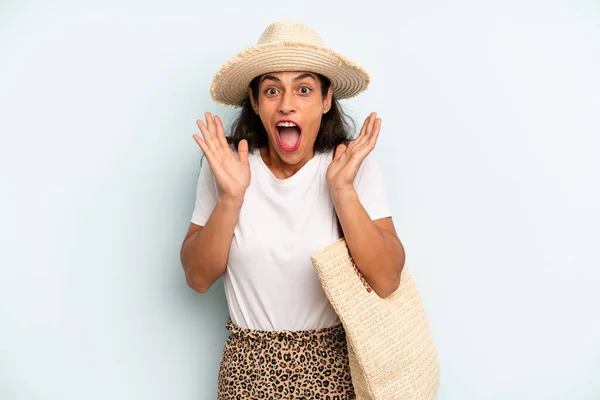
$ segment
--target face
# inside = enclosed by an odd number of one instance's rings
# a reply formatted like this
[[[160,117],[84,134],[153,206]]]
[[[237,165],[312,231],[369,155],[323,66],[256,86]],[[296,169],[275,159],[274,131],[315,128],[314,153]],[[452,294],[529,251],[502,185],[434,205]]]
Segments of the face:
[[[332,88],[330,88],[326,96],[322,94],[321,83],[317,75],[310,72],[277,72],[263,75],[260,79],[258,101],[254,101],[251,91],[249,91],[251,101],[254,109],[260,117],[268,136],[270,151],[275,152],[285,164],[296,164],[308,161],[313,155],[313,146],[319,132],[322,116],[330,110],[332,98]],[[274,154],[270,153],[270,158],[273,159]]]

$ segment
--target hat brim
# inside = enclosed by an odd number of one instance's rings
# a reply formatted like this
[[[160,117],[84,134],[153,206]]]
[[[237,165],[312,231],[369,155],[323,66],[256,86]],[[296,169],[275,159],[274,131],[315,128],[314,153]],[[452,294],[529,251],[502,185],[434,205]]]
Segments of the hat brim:
[[[214,101],[227,105],[239,107],[248,96],[247,90],[252,79],[260,75],[271,72],[294,71],[307,71],[316,73],[326,76],[332,83],[334,95],[338,99],[345,99],[353,97],[367,89],[370,81],[369,75],[365,69],[330,49],[307,44],[288,42],[282,42],[254,46],[246,49],[228,61],[214,77],[210,90],[211,96]]]

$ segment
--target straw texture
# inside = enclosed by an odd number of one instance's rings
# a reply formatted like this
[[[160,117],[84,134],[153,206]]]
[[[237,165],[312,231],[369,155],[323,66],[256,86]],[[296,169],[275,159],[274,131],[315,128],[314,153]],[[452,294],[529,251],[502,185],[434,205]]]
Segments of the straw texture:
[[[223,65],[214,77],[210,90],[211,96],[216,102],[237,107],[241,105],[247,96],[247,90],[252,79],[266,73],[288,71],[309,71],[323,75],[331,80],[336,99],[345,99],[353,97],[367,89],[370,81],[369,75],[363,68],[332,50],[325,47],[321,38],[312,28],[297,22],[277,22],[268,26],[259,39],[256,45],[248,48],[239,53]]]
[[[368,284],[362,278],[349,253],[345,239],[342,238],[312,255],[311,259],[326,294],[345,328],[349,354],[350,367],[353,383],[358,400],[433,400],[437,395],[439,383],[439,363],[437,351],[431,335],[423,305],[419,294],[411,275],[405,266],[403,270],[400,287],[396,292],[384,299],[380,298],[373,290],[367,290]]]

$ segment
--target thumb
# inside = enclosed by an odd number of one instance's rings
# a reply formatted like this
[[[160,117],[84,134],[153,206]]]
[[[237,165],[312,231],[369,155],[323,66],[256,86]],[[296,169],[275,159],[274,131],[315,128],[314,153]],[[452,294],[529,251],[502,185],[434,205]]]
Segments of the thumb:
[[[346,145],[342,143],[343,144],[338,145],[336,148],[334,155],[334,161],[337,161],[346,150],[347,146]]]
[[[242,163],[247,164],[248,164],[248,143],[246,139],[243,139],[239,142],[238,147],[238,151],[239,159]]]

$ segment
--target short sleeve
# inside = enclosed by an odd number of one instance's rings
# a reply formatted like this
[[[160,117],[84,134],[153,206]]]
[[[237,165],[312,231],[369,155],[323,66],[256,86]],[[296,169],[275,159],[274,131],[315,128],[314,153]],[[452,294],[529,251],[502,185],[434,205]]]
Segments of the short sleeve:
[[[354,186],[359,198],[359,200],[373,221],[374,220],[392,216],[387,195],[387,191],[381,170],[373,152],[371,152],[364,159],[358,171],[354,182]]]
[[[205,225],[217,204],[219,193],[218,187],[213,173],[207,160],[204,158],[200,171],[197,184],[195,206],[191,218],[191,222],[197,225],[203,226]]]

